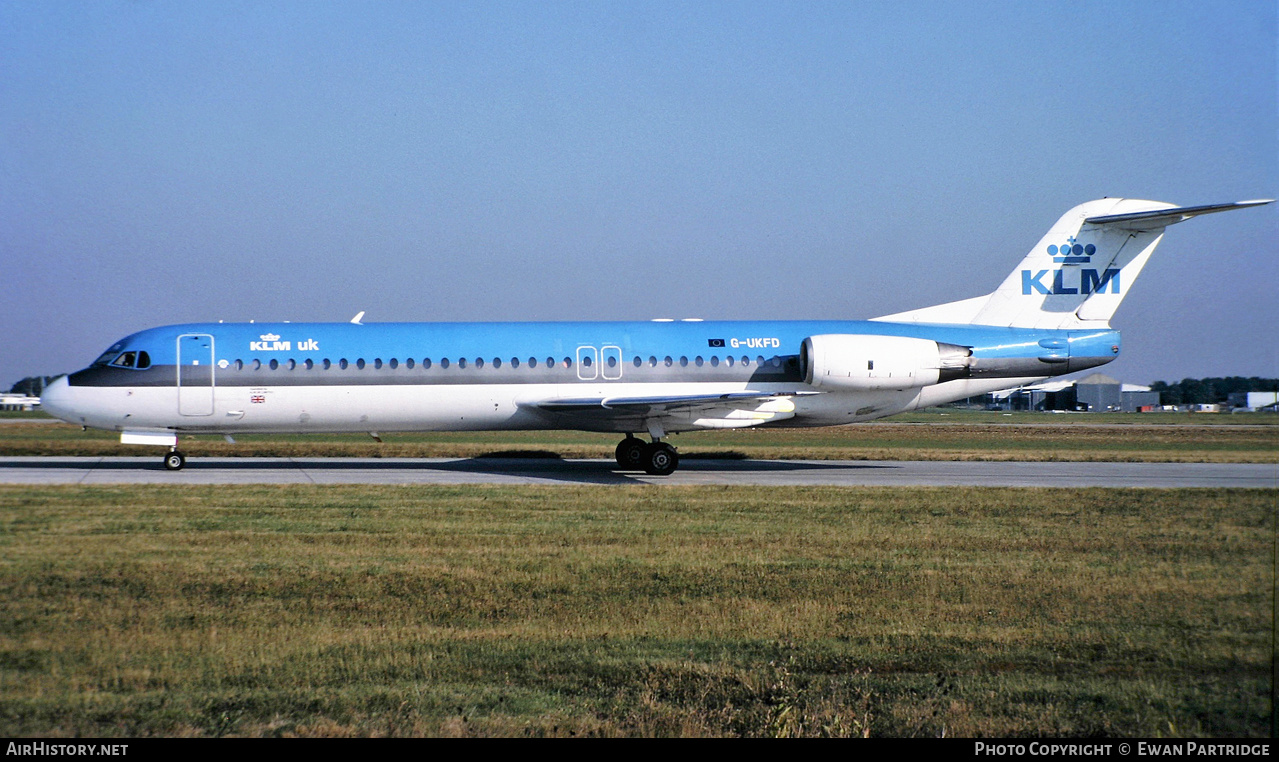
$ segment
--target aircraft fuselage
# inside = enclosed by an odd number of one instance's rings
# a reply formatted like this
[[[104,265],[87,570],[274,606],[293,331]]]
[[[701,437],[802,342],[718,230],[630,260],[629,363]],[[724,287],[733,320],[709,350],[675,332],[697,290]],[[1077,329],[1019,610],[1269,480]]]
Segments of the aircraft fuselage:
[[[45,394],[45,405],[56,415],[90,427],[122,431],[179,431],[193,433],[421,431],[572,428],[622,432],[647,431],[644,413],[601,417],[546,408],[557,399],[667,397],[755,391],[779,395],[795,393],[793,415],[750,421],[751,425],[820,426],[868,420],[1106,363],[1118,355],[1119,333],[1113,330],[1065,331],[851,321],[656,321],[580,323],[318,323],[186,324],[151,329],[131,335],[112,346],[99,362],[68,377],[67,384]],[[962,378],[923,388],[904,381],[900,388],[815,392],[807,382],[801,347],[806,337],[825,334],[918,338],[972,349]],[[662,413],[662,428],[666,433],[716,427],[706,415]]]

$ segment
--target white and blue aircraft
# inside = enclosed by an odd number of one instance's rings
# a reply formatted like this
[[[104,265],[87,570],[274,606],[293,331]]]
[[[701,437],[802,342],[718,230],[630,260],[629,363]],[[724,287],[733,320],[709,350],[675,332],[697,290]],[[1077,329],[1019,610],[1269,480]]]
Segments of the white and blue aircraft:
[[[1170,224],[1205,214],[1266,204],[1269,200],[1187,207],[1143,200],[1110,198],[1086,202],[1066,212],[999,287],[988,295],[862,321],[702,321],[503,323],[360,323],[363,312],[350,323],[194,323],[147,329],[113,343],[92,365],[48,386],[41,400],[46,411],[77,425],[121,432],[122,443],[166,446],[165,467],[182,469],[186,458],[177,448],[179,434],[304,433],[572,429],[626,434],[616,450],[618,466],[663,476],[676,470],[679,456],[665,440],[672,433],[724,428],[826,426],[866,421],[1029,383],[1111,362],[1120,352],[1120,336],[1108,323]]]

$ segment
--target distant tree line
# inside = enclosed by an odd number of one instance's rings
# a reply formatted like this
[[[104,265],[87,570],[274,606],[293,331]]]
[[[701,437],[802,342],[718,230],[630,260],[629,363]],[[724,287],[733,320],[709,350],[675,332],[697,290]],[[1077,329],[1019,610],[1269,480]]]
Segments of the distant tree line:
[[[24,394],[30,396],[40,396],[45,388],[55,380],[66,374],[60,374],[55,376],[44,376],[26,377],[14,384],[10,389],[8,393],[13,394]]]
[[[1151,384],[1151,389],[1161,393],[1161,402],[1166,405],[1225,404],[1231,393],[1248,392],[1279,391],[1279,379],[1228,377],[1196,379],[1186,378],[1179,382],[1171,383],[1157,381]]]

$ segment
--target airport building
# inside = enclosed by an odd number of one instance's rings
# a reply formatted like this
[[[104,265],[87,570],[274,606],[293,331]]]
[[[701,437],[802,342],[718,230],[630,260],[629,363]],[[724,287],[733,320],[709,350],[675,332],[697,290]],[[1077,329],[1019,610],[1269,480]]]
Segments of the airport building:
[[[1244,392],[1232,393],[1228,395],[1228,405],[1233,408],[1241,408],[1251,410],[1279,412],[1279,392],[1269,391],[1271,392]]]
[[[1141,412],[1159,408],[1161,404],[1159,392],[1152,391],[1148,386],[1126,384],[1100,373],[1094,373],[1081,379],[1052,381],[1025,387],[997,392],[991,395],[988,407],[1010,410],[1039,411],[1122,412]]]
[[[0,394],[0,410],[11,411],[21,410],[22,411],[31,411],[39,408],[40,404],[40,398],[26,395],[12,394]]]

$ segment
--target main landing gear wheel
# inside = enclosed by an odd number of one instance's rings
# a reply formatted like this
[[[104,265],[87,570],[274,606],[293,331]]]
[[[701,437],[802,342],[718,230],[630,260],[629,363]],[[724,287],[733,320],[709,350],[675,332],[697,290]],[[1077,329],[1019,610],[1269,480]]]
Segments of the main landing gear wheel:
[[[178,450],[173,450],[166,454],[163,462],[166,469],[174,471],[182,469],[185,464],[185,455]]]
[[[615,453],[617,463],[623,470],[640,470],[644,468],[644,451],[647,446],[645,442],[633,436],[629,436],[618,444]]]
[[[675,449],[669,445],[661,442],[655,442],[644,447],[644,470],[648,475],[666,476],[674,472],[678,466],[679,459]]]

